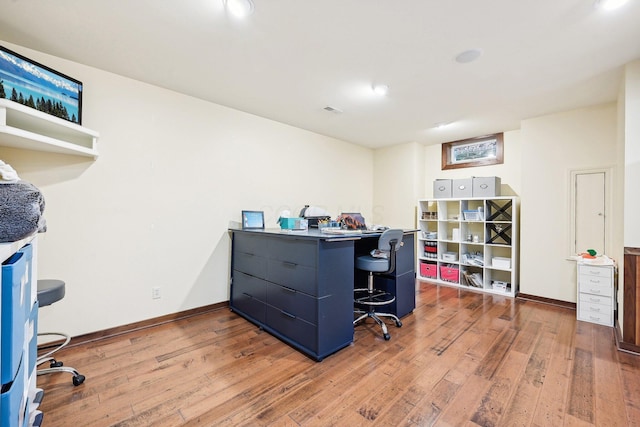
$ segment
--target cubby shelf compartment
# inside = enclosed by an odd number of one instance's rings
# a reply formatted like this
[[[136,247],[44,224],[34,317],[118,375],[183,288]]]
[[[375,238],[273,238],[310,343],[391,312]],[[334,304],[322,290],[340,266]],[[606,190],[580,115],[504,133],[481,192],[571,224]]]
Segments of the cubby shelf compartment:
[[[516,197],[497,196],[499,197],[452,199],[423,199],[418,201],[418,243],[417,270],[419,279],[446,285],[499,295],[514,296],[518,294],[518,206]]]
[[[6,99],[0,99],[0,146],[10,147],[30,150],[43,151],[84,156],[97,158],[99,154],[97,147],[99,133],[78,125]]]

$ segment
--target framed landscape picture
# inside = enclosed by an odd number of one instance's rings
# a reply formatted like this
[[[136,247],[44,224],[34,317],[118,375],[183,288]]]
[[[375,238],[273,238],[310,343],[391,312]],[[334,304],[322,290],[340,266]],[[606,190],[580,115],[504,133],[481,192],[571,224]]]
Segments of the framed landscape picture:
[[[83,86],[81,82],[27,58],[0,45],[0,98],[5,98],[46,113],[80,125],[82,113],[82,92]]]
[[[442,144],[442,170],[501,164],[503,163],[503,133],[495,134],[452,142]]]

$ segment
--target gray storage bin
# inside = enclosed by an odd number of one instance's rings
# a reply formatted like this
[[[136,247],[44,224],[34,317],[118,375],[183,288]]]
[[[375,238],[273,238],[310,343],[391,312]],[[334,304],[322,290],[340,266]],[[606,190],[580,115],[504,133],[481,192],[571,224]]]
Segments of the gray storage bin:
[[[435,198],[452,198],[452,179],[434,179],[433,196]]]
[[[465,198],[472,197],[472,178],[465,179],[453,179],[453,185],[452,192],[453,198]]]
[[[493,197],[501,195],[501,177],[473,177],[472,191],[473,197]]]

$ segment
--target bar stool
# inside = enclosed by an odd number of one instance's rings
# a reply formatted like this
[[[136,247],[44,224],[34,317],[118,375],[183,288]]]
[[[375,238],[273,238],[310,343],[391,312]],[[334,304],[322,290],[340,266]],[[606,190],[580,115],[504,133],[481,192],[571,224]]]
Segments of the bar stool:
[[[382,319],[384,317],[393,319],[397,327],[401,327],[402,323],[396,315],[376,310],[376,307],[388,305],[395,301],[395,296],[382,290],[375,289],[374,284],[374,276],[391,274],[395,270],[396,262],[396,253],[402,246],[403,231],[400,229],[390,229],[383,232],[378,241],[378,249],[371,255],[356,256],[355,265],[357,269],[368,272],[368,284],[367,288],[360,288],[354,289],[354,302],[356,307],[361,306],[367,307],[367,311],[357,308],[354,309],[354,314],[360,316],[353,321],[354,326],[360,322],[368,318],[372,318],[382,329],[384,339],[389,340],[390,336],[386,325]]]
[[[85,381],[85,376],[81,374],[73,368],[64,366],[62,361],[57,361],[52,355],[64,347],[70,342],[71,338],[68,334],[57,332],[48,332],[40,333],[39,331],[38,336],[56,336],[65,340],[60,344],[54,344],[52,349],[37,358],[36,365],[38,366],[49,361],[49,368],[37,369],[37,376],[48,374],[62,372],[66,372],[73,375],[72,381],[75,387],[81,384]],[[40,308],[46,306],[50,305],[62,299],[65,294],[65,282],[61,280],[51,279],[37,280],[37,295]],[[44,349],[52,347],[45,344],[38,349]]]

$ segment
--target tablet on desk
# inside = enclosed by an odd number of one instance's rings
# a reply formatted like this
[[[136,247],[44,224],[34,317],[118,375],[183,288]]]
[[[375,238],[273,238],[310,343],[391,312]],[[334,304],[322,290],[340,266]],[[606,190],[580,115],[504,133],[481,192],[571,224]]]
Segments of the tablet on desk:
[[[242,230],[260,229],[264,229],[264,211],[256,211],[242,210]]]

